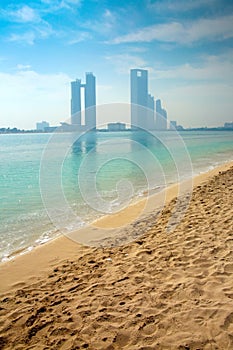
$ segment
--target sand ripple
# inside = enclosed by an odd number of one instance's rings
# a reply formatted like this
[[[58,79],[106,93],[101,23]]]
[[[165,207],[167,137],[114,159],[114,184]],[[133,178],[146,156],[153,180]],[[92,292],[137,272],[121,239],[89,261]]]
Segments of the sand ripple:
[[[166,225],[175,202],[175,199],[165,208],[155,226],[149,228],[150,218],[139,228],[146,233],[131,244],[114,248],[85,248],[72,259],[57,263],[46,278],[34,279],[31,284],[22,282],[13,290],[6,293],[1,297],[0,312],[1,318],[0,349],[90,349],[94,350],[135,349],[145,350],[164,349],[233,349],[233,167],[229,171],[222,172],[194,190],[191,203],[185,217],[172,233],[166,234]]]

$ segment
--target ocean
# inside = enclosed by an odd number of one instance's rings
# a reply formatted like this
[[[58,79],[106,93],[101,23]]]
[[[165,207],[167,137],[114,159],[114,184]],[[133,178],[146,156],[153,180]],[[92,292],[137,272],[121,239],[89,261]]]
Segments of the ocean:
[[[141,131],[127,131],[123,132],[94,132],[83,135],[68,133],[46,134],[0,134],[0,260],[5,261],[18,254],[24,253],[64,232],[68,232],[83,226],[104,215],[116,212],[143,197],[161,190],[173,183],[207,171],[223,163],[233,159],[233,131],[185,131],[178,133],[174,131],[159,132],[152,134]]]

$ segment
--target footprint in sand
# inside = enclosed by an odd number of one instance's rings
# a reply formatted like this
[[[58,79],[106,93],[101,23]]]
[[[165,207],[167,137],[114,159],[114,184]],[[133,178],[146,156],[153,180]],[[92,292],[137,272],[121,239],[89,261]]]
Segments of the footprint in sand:
[[[233,263],[229,263],[225,265],[224,269],[225,273],[227,273],[232,274],[233,272]]]
[[[226,330],[231,331],[233,332],[233,312],[229,314],[225,319],[224,323],[222,327],[223,328]]]
[[[142,334],[149,335],[153,335],[156,331],[157,330],[157,326],[154,324],[145,324],[141,330]]]
[[[115,337],[113,341],[116,345],[120,346],[121,349],[122,347],[127,345],[129,343],[130,339],[130,337],[128,333],[126,332],[119,332]]]

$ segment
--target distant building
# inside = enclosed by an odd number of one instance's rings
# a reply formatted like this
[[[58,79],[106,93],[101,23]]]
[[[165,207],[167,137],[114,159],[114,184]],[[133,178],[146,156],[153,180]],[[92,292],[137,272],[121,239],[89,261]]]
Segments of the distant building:
[[[116,123],[108,123],[107,128],[108,126],[108,131],[124,131],[126,129],[126,125],[127,124],[118,122]]]
[[[185,128],[181,125],[177,125],[176,129],[178,130],[176,131],[183,131],[184,129]]]
[[[36,123],[36,130],[39,131],[45,131],[46,128],[50,128],[48,127],[50,126],[48,122],[44,121]]]
[[[76,81],[71,82],[71,124],[74,125],[81,125],[81,80],[77,79],[76,80]]]
[[[155,125],[154,116],[154,98],[148,92],[148,71],[141,69],[131,69],[130,74],[131,103],[131,128],[134,129],[141,128],[149,130],[154,129]]]
[[[148,71],[141,69],[131,69],[130,74],[131,99],[131,129],[135,129],[139,127],[144,128],[145,126],[146,117],[148,102]]]
[[[85,124],[88,129],[95,129],[96,127],[96,79],[94,75],[90,72],[86,73],[85,95]]]
[[[86,83],[82,84],[80,79],[76,79],[75,81],[71,82],[71,124],[79,130],[88,130],[96,128],[96,79],[92,72],[86,72]],[[85,118],[84,125],[82,125],[81,114],[82,107],[81,98],[81,88],[84,88],[85,94],[84,92],[85,100]]]
[[[147,120],[147,126],[146,126],[148,130],[152,130],[155,129],[155,108],[154,97],[150,94],[148,94],[148,108],[147,115],[148,113]]]
[[[177,121],[170,121],[170,130],[176,130],[177,128]]]
[[[227,122],[224,124],[224,128],[229,129],[233,129],[233,122]]]
[[[54,132],[55,131],[60,127],[56,126],[48,126],[50,127],[46,127],[44,130],[45,132],[50,133]]]
[[[161,101],[159,98],[157,101],[156,99],[156,130],[167,130],[167,114],[166,110],[162,108]]]

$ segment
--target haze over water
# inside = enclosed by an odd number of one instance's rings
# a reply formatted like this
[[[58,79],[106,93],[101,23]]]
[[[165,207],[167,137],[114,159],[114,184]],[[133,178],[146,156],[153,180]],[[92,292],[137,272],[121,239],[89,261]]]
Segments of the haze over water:
[[[103,215],[118,210],[148,193],[153,193],[160,190],[168,185],[208,170],[217,165],[233,159],[233,132],[204,132],[186,131],[179,134],[175,132],[159,132],[156,137],[142,132],[96,133],[84,135],[69,149],[64,161],[61,157],[62,151],[72,139],[71,133],[57,135],[56,142],[52,144],[53,151],[51,161],[47,158],[43,165],[47,171],[48,191],[52,191],[56,181],[56,169],[57,163],[63,162],[61,172],[62,188],[67,202],[79,219],[80,226],[84,225]],[[42,154],[51,136],[50,134],[23,134],[0,135],[1,148],[0,167],[0,237],[1,243],[0,256],[1,260],[24,249],[29,249],[60,234],[50,219],[43,205],[40,190],[40,170]],[[59,221],[68,232],[74,229],[65,214],[61,211]],[[190,166],[184,160],[184,156],[188,158],[190,154],[194,174],[190,173]],[[55,194],[50,201],[55,208],[60,206]],[[78,185],[78,172],[80,168],[79,180],[82,188]],[[187,148],[188,154],[183,144],[183,140]],[[172,153],[177,155],[172,160]]]

